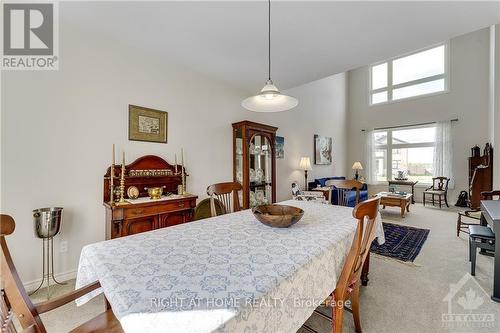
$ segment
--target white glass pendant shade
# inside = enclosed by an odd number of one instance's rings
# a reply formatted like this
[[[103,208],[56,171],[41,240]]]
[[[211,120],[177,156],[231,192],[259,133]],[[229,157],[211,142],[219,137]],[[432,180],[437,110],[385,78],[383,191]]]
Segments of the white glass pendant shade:
[[[277,112],[289,110],[297,106],[299,101],[293,97],[281,94],[278,89],[271,80],[269,80],[258,95],[252,96],[242,101],[242,106],[247,109],[251,111],[258,112]]]

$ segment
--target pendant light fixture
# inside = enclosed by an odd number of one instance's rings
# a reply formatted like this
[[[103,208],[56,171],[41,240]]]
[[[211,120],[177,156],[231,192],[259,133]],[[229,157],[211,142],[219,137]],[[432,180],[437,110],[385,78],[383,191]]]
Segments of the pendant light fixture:
[[[246,109],[256,112],[277,112],[289,110],[297,106],[299,101],[293,97],[281,94],[277,87],[273,83],[271,76],[271,5],[270,0],[268,0],[268,79],[265,85],[262,89],[259,94],[251,97],[249,97],[242,101],[242,106]]]

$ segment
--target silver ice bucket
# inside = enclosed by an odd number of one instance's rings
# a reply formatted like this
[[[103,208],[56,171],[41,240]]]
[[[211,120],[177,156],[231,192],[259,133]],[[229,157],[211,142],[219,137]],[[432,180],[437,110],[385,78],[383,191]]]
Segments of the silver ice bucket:
[[[53,237],[59,233],[61,225],[62,219],[62,212],[63,208],[59,207],[52,207],[48,208],[44,208],[33,210],[34,228],[36,237],[41,238],[49,238]]]

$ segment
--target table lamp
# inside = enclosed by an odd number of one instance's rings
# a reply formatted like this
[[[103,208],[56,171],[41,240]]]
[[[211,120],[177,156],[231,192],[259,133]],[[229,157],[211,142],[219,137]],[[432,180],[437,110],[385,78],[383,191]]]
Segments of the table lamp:
[[[305,176],[305,183],[304,190],[306,191],[308,190],[307,185],[308,185],[307,180],[307,172],[312,169],[309,157],[301,157],[299,167],[302,170],[304,170]]]
[[[358,180],[359,176],[359,170],[363,170],[363,168],[360,162],[358,160],[356,163],[355,161],[352,167],[353,170],[355,170],[355,180]]]

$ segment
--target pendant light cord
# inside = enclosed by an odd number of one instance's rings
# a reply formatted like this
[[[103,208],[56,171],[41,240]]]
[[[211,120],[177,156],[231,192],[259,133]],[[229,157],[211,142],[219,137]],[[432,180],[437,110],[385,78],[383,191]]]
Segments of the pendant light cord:
[[[272,1],[268,0],[268,79],[270,82],[271,78],[271,2]]]

